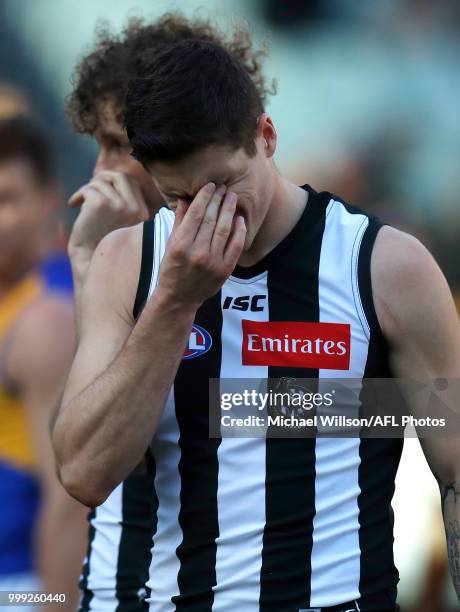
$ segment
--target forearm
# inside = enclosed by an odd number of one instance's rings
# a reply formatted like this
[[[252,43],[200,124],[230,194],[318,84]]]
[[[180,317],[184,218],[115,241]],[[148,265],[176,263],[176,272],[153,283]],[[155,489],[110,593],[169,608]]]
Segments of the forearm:
[[[130,473],[141,460],[145,451],[154,435],[189,336],[196,309],[190,308],[186,309],[155,295],[148,303],[127,341],[111,365],[91,384],[74,398],[66,399],[66,393],[53,432],[54,444],[63,482],[70,493],[85,503],[97,506]],[[79,494],[82,482],[89,496]]]
[[[70,241],[68,248],[68,253],[71,264],[74,289],[74,300],[75,314],[77,333],[77,337],[79,336],[80,326],[82,291],[85,279],[86,279],[94,250],[94,249],[88,246],[80,247],[74,245]]]
[[[450,571],[457,595],[460,601],[460,479],[449,481],[440,482],[441,500],[446,537]]]

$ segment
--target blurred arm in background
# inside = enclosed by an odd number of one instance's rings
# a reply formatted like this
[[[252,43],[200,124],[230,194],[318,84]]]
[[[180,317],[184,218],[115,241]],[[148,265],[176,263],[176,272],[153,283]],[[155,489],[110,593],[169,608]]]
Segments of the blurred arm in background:
[[[78,331],[81,293],[93,254],[100,241],[109,233],[117,229],[134,225],[148,219],[161,204],[161,199],[146,171],[130,154],[131,148],[124,129],[120,110],[110,100],[99,105],[98,126],[94,135],[99,145],[99,151],[92,179],[72,196],[69,201],[71,207],[80,207],[80,211],[71,232],[68,247],[74,281],[74,296]]]
[[[21,390],[23,402],[31,433],[31,440],[36,449],[37,467],[42,496],[36,534],[36,563],[45,591],[55,593],[66,593],[68,610],[75,609],[78,596],[77,582],[83,558],[86,539],[86,509],[67,494],[56,477],[54,460],[49,438],[48,425],[51,408],[55,405],[73,355],[75,340],[73,310],[69,301],[59,296],[45,296],[26,311],[19,321],[11,351],[10,364],[11,377],[16,381]]]

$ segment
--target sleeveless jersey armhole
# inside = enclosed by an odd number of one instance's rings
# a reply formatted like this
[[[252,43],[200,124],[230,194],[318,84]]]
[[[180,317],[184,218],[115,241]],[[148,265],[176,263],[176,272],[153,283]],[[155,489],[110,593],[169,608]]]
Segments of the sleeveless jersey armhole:
[[[374,366],[379,365],[378,369],[372,368],[376,374],[390,376],[388,357],[388,345],[381,328],[377,315],[375,307],[372,288],[371,265],[371,261],[372,253],[377,235],[384,224],[374,217],[370,217],[368,225],[363,234],[359,250],[357,266],[357,282],[361,306],[367,323],[370,335],[370,347],[376,359],[370,361],[375,362]]]
[[[144,222],[143,227],[142,250],[140,271],[137,290],[133,308],[133,314],[134,320],[137,320],[148,298],[149,290],[152,276],[154,253],[154,236],[155,220],[154,218]]]

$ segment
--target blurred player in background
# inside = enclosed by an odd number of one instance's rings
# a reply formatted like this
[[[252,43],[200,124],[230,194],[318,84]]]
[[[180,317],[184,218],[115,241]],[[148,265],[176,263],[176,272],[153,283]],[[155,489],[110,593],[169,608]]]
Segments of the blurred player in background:
[[[261,72],[261,62],[265,52],[253,50],[248,31],[241,29],[228,39],[208,21],[200,19],[189,20],[177,13],[168,13],[152,24],[133,18],[119,36],[104,28],[98,28],[95,47],[77,66],[74,79],[75,87],[68,104],[68,113],[75,131],[95,136],[99,147],[99,152],[91,181],[76,192],[70,200],[70,206],[82,208],[70,235],[69,248],[73,271],[77,312],[84,282],[94,250],[102,238],[111,231],[147,220],[164,202],[147,171],[131,155],[131,148],[123,126],[124,99],[129,81],[165,44],[189,38],[222,42],[244,65],[263,97],[265,85]],[[90,512],[89,547],[81,582],[82,592],[81,610],[116,610],[120,612],[146,609],[143,601],[148,575],[155,503],[152,472],[147,458],[134,473],[112,493],[105,503]],[[144,304],[138,298],[132,307],[136,318]]]
[[[66,592],[70,606],[77,595],[75,584],[83,554],[84,508],[68,496],[56,478],[47,424],[73,353],[75,341],[73,311],[70,299],[55,288],[64,278],[56,279],[48,255],[57,249],[57,212],[60,201],[60,194],[56,184],[53,152],[46,137],[29,118],[17,117],[0,120],[0,470],[0,489],[2,496],[0,507],[0,590],[28,590],[40,588],[53,592]]]

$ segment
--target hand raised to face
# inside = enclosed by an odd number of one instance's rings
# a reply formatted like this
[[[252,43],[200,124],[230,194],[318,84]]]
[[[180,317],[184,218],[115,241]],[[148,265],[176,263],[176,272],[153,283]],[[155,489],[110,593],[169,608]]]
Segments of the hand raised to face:
[[[179,199],[173,228],[161,266],[158,288],[166,294],[169,298],[185,304],[198,306],[218,291],[235,267],[243,249],[246,235],[246,226],[243,217],[236,213],[237,196],[223,185],[217,186],[211,182],[201,188],[190,204]]]

